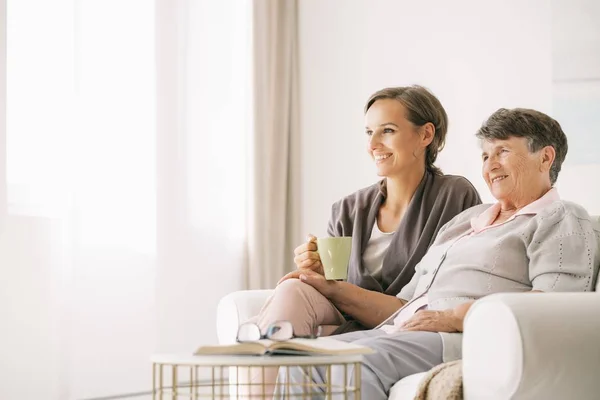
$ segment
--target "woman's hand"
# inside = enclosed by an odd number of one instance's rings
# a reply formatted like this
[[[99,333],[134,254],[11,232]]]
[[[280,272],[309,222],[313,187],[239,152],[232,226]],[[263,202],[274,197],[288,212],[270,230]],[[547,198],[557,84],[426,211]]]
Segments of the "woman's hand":
[[[303,268],[289,273],[284,276],[278,283],[279,284],[284,281],[288,279],[299,279],[305,283],[311,285],[318,291],[326,297],[330,297],[329,296],[334,288],[336,281],[327,281],[324,275],[307,268]]]
[[[334,280],[327,280],[323,275],[309,269],[304,269],[294,272],[298,272],[298,276],[301,281],[313,287],[323,295],[328,299],[336,288],[338,282]]]
[[[307,270],[314,271],[320,275],[324,275],[323,268],[320,257],[317,251],[316,237],[310,234],[307,237],[307,242],[300,245],[294,251],[295,257],[293,258],[297,268],[298,269],[287,274],[279,280],[278,284],[288,279],[292,279],[294,278],[299,279],[301,272]]]
[[[419,331],[442,332],[458,332],[462,330],[462,319],[452,309],[442,311],[422,310],[417,312],[408,320],[402,324],[401,329],[407,331]]]
[[[320,257],[317,251],[317,238],[310,234],[307,237],[307,242],[300,245],[294,251],[295,256],[294,259],[297,269],[309,269],[323,275],[323,268]]]

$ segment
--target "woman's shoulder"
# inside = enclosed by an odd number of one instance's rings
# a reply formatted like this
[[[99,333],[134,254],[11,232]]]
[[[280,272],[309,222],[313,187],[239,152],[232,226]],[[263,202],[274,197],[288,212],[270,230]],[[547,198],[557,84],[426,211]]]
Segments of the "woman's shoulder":
[[[342,198],[334,203],[334,208],[354,209],[357,205],[361,206],[365,204],[371,204],[381,191],[382,181],[381,181],[358,190]]]
[[[459,175],[434,175],[434,181],[439,188],[440,192],[453,193],[458,193],[473,192],[478,193],[474,186],[466,177]]]
[[[456,215],[441,228],[437,237],[436,238],[436,244],[447,242],[447,241],[456,239],[471,229],[471,223],[472,219],[476,218],[494,204],[478,204],[463,211]]]
[[[335,236],[342,235],[351,235],[352,228],[355,222],[357,215],[366,213],[380,194],[380,189],[381,181],[350,194],[335,202],[331,208],[331,217],[328,229],[328,233]]]
[[[596,219],[592,217],[584,207],[577,203],[565,200],[557,200],[547,206],[536,215],[536,218],[540,224],[551,225],[558,223],[566,219],[569,220],[575,220],[588,221],[591,223],[597,223]]]
[[[466,223],[470,223],[473,218],[477,218],[489,208],[494,204],[487,203],[485,204],[479,204],[469,208],[463,211],[458,214],[448,222],[448,226],[461,224]]]
[[[535,215],[530,226],[535,232],[537,236],[541,236],[546,232],[551,235],[566,235],[566,236],[582,234],[600,234],[600,225],[596,219],[590,215],[588,211],[582,206],[574,202],[563,200],[556,200]]]
[[[435,175],[428,191],[427,196],[431,198],[429,201],[433,201],[437,204],[446,207],[449,205],[454,208],[457,214],[462,211],[482,203],[481,198],[477,190],[471,182],[465,177],[457,175]]]

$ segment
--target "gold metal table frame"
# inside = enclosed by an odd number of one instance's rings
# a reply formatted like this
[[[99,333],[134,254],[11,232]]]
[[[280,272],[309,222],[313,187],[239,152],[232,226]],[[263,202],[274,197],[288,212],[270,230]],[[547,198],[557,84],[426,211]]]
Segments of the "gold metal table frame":
[[[305,372],[303,382],[291,382],[288,378],[284,387],[279,389],[284,392],[275,398],[296,399],[311,399],[315,397],[326,399],[345,399],[360,400],[362,355],[314,356],[202,356],[166,354],[152,356],[152,364],[153,400],[173,400],[188,399],[192,400],[209,399],[219,400],[232,399],[264,399],[272,398],[265,393],[265,383],[231,383],[229,377],[232,373],[237,378],[242,370],[250,374],[250,370],[260,369],[264,378],[266,367],[276,367],[285,368],[284,373],[289,374],[289,367],[301,367]],[[312,381],[312,367],[325,367],[327,384],[317,384]],[[333,367],[343,369],[344,383],[335,385],[330,382]],[[262,394],[240,395],[240,390],[256,388],[256,385],[262,386]],[[353,384],[350,386],[350,376],[353,375]]]

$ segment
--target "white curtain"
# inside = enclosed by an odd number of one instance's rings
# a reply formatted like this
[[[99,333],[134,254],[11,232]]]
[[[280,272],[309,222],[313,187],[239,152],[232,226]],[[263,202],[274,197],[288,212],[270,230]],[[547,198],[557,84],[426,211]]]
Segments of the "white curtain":
[[[158,266],[156,259],[156,96],[154,4],[145,0],[108,0],[100,2],[80,0],[7,0],[7,161],[8,215],[5,233],[0,240],[0,267],[2,271],[3,315],[11,326],[0,366],[4,378],[0,390],[0,398],[82,399],[139,391],[149,388],[148,357],[157,347],[156,279]]]
[[[299,179],[297,164],[298,156],[297,85],[297,4],[295,0],[280,1],[255,1],[252,14],[253,42],[253,117],[254,134],[249,148],[250,186],[249,205],[247,286],[251,289],[273,288],[277,282],[293,265],[293,246],[298,243],[295,234],[298,223],[297,204]]]
[[[250,3],[235,0],[213,1],[183,1],[161,0],[157,3],[157,172],[157,246],[158,268],[157,284],[158,324],[158,349],[165,351],[185,351],[201,341],[216,341],[215,330],[216,308],[219,298],[230,292],[244,287],[245,250],[247,241],[245,204],[249,188],[246,176],[246,147],[253,130],[248,122],[250,118]]]
[[[6,130],[6,7],[5,0],[0,0],[0,32],[0,235],[2,234],[6,217]]]
[[[0,152],[0,202],[3,186],[8,187],[8,214],[5,232],[0,238],[1,314],[10,330],[1,338],[0,377],[0,398],[82,399],[139,392],[150,389],[149,356],[155,352],[189,352],[201,343],[216,343],[215,314],[218,299],[233,290],[271,286],[291,264],[289,227],[293,224],[294,186],[288,182],[296,159],[290,152],[294,137],[295,2],[254,2],[242,0],[102,0],[8,0],[8,75],[7,100],[7,172],[1,169],[4,152]]]

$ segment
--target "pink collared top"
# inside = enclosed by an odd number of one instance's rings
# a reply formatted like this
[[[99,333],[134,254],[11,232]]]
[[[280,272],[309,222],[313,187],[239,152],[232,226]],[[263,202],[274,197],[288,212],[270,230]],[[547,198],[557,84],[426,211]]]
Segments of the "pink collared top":
[[[499,214],[501,209],[500,203],[497,203],[487,209],[477,217],[471,219],[471,226],[473,230],[473,234],[476,234],[485,230],[507,223],[520,215],[529,214],[535,215],[552,203],[561,200],[557,188],[553,188],[540,198],[524,207],[513,215],[507,220],[499,224],[492,224]]]

